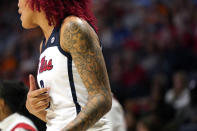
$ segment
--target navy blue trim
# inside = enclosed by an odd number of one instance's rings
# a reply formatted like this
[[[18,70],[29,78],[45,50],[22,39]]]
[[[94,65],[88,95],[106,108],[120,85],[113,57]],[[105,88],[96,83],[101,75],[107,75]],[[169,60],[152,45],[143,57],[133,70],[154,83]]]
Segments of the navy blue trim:
[[[59,51],[69,59],[72,60],[72,58],[70,54],[70,53],[65,52],[60,46],[59,44],[58,47]]]
[[[53,35],[53,38],[54,36],[56,41],[56,33],[57,31],[56,32],[57,28],[54,28],[47,42],[45,38],[44,38],[43,42],[42,49],[41,53],[43,53],[46,49],[52,45],[51,40]],[[53,42],[54,44],[55,42],[55,41]]]
[[[67,64],[68,72],[69,81],[72,95],[73,101],[76,107],[76,111],[78,115],[81,110],[81,107],[79,103],[78,103],[76,91],[74,83],[73,75],[72,70],[72,55],[71,57],[70,53],[65,52],[60,46],[59,44],[58,47],[58,48],[60,52],[68,58]]]
[[[73,101],[76,107],[76,111],[78,115],[81,110],[81,107],[79,103],[78,103],[76,91],[74,83],[73,75],[72,70],[72,55],[71,57],[70,53],[65,52],[60,46],[60,27],[55,27],[52,32],[51,35],[48,40],[46,44],[45,43],[46,40],[44,38],[43,43],[41,54],[42,53],[49,47],[56,46],[57,46],[60,52],[68,58],[67,64],[68,72],[69,81],[72,95]],[[51,41],[52,36],[55,37],[55,40],[52,44]]]
[[[45,48],[45,43],[46,39],[44,38],[42,42],[41,53],[44,52]]]
[[[74,83],[73,75],[72,70],[72,58],[70,54],[68,53],[65,54],[68,55],[68,62],[67,60],[68,64],[67,62],[68,72],[69,79],[72,95],[73,101],[76,107],[76,111],[78,115],[81,110],[81,107],[78,102],[77,97],[76,91]]]
[[[57,26],[59,27],[56,27],[56,39],[57,43],[61,44],[60,43],[60,32],[61,26]]]

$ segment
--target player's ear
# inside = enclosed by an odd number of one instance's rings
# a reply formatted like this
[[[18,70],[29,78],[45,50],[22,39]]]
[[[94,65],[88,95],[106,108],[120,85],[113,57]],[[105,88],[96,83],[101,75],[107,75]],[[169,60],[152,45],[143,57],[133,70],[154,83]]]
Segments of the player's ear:
[[[4,99],[0,98],[0,110],[4,108],[5,108],[5,103]]]

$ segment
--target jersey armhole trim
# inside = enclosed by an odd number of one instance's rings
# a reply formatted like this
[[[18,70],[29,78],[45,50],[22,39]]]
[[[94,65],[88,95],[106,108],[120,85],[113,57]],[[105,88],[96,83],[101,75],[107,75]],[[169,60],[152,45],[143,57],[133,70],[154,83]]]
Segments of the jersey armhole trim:
[[[16,125],[11,131],[15,131],[15,129],[20,128],[25,129],[29,131],[38,131],[36,129],[29,125],[25,123],[20,123]]]
[[[60,43],[58,46],[58,50],[65,56],[70,60],[72,61],[72,57],[71,54],[65,51],[61,48]]]
[[[69,81],[71,90],[71,92],[74,104],[75,104],[76,109],[76,113],[79,114],[81,110],[81,107],[78,101],[77,96],[76,90],[74,82],[73,74],[72,69],[72,58],[71,54],[63,50],[60,46],[59,44],[58,47],[58,48],[60,52],[68,58],[67,62],[68,74]]]

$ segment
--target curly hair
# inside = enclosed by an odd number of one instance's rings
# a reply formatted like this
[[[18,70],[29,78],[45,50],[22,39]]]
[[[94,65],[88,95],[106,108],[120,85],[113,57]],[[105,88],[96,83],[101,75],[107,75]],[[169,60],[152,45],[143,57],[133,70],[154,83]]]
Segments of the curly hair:
[[[48,24],[51,25],[57,26],[61,24],[62,21],[66,16],[73,15],[83,19],[87,21],[95,30],[97,32],[98,29],[96,25],[96,19],[92,11],[91,10],[91,0],[28,0],[31,9],[35,11],[35,10],[40,12],[42,10],[45,12],[47,20],[48,20]]]
[[[5,102],[6,104],[12,112],[13,113],[17,112],[21,113],[21,111],[24,112],[23,108],[25,105],[26,97],[28,92],[28,88],[23,84],[25,83],[18,81],[14,81],[2,80],[4,81],[0,81],[0,98],[2,98]]]

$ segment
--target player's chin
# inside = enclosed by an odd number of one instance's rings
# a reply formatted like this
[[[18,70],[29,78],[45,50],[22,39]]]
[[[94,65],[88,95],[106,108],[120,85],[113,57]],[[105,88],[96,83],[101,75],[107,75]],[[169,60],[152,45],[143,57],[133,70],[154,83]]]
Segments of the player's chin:
[[[22,27],[25,29],[32,29],[38,27],[35,25],[22,22]]]

